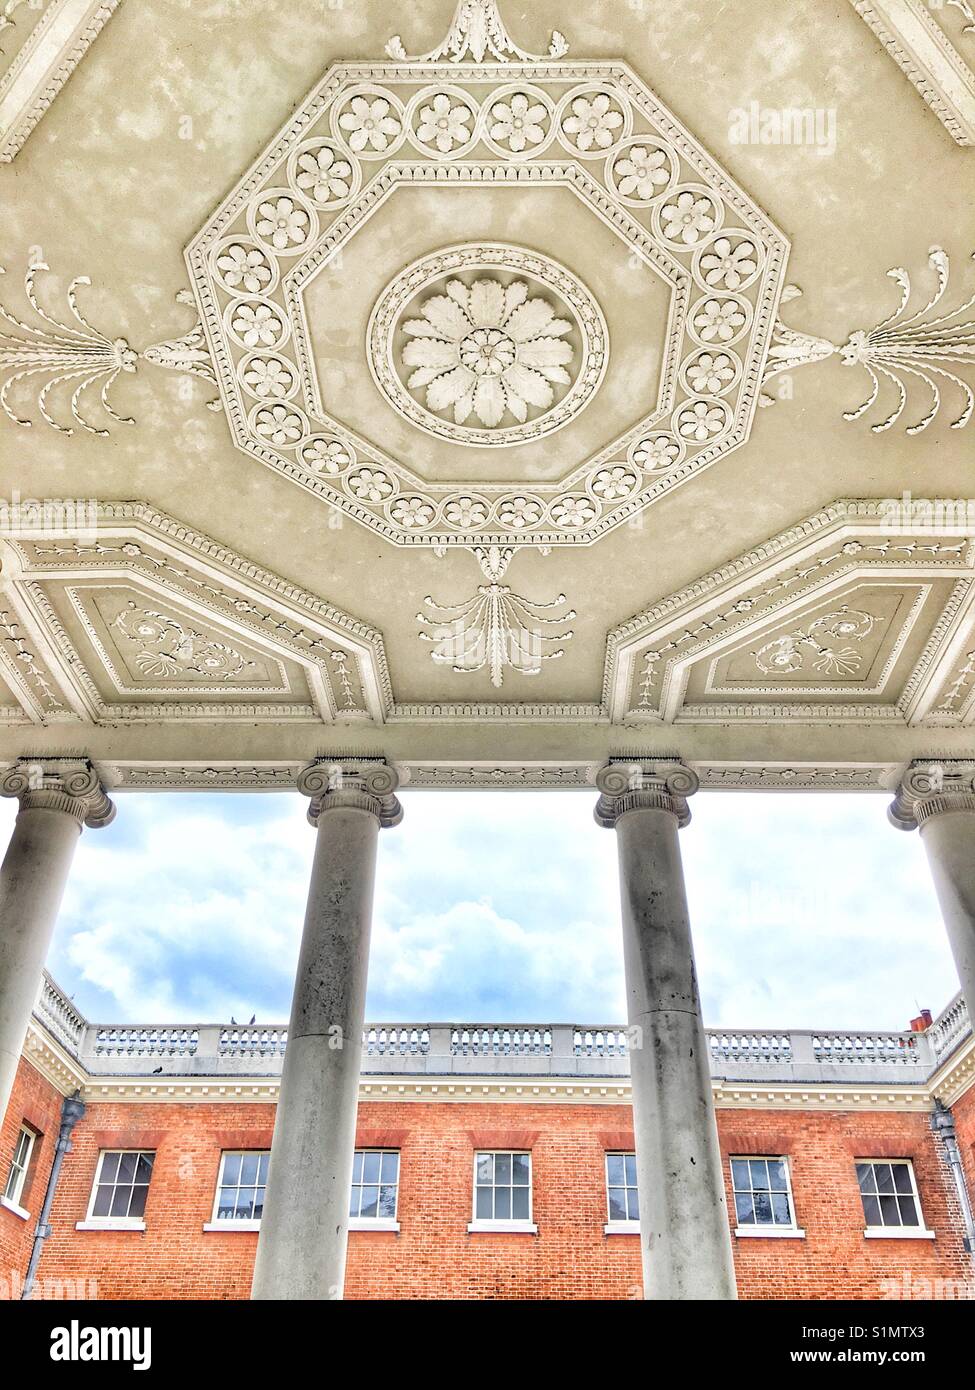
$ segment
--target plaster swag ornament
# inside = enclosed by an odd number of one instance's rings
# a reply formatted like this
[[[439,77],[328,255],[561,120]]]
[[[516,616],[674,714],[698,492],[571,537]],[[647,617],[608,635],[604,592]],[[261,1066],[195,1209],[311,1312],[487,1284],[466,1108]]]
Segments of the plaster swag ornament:
[[[512,59],[530,63],[542,61],[540,55],[530,54],[514,43],[507,31],[498,9],[497,0],[460,0],[446,37],[435,49],[416,57],[408,56],[399,34],[392,37],[384,48],[388,56],[399,61],[424,62],[449,61],[457,63],[469,56],[475,63],[482,63],[488,54],[495,61],[504,63]],[[560,31],[553,31],[547,57],[554,59],[564,56],[568,51],[568,43]]]
[[[855,330],[842,346],[794,331],[777,321],[763,379],[763,387],[779,374],[838,355],[845,366],[863,366],[871,382],[871,392],[857,409],[843,413],[844,420],[859,420],[877,403],[884,381],[896,391],[896,400],[888,415],[870,426],[873,433],[882,433],[899,422],[908,401],[908,388],[912,381],[920,382],[928,394],[928,408],[920,418],[904,428],[909,436],[922,433],[941,412],[943,387],[960,394],[962,409],[949,426],[955,430],[967,426],[975,408],[975,394],[970,384],[944,364],[975,366],[975,294],[954,309],[936,315],[949,285],[949,257],[942,248],[935,246],[929,251],[928,262],[936,277],[936,287],[930,298],[912,313],[907,313],[912,294],[911,278],[905,269],[897,266],[886,273],[900,286],[900,302],[894,313],[870,330]],[[763,405],[775,404],[775,397],[766,393],[760,398]],[[797,292],[789,286],[782,299],[794,298]]]
[[[417,622],[432,631],[420,631],[420,640],[435,644],[431,656],[434,663],[449,664],[456,673],[469,673],[489,668],[492,685],[501,688],[506,667],[525,675],[538,675],[544,662],[563,657],[563,649],[549,650],[550,644],[571,639],[572,630],[549,635],[545,630],[576,618],[574,609],[557,616],[547,615],[567,602],[562,594],[549,603],[531,602],[501,582],[514,551],[493,546],[473,550],[488,583],[478,587],[476,595],[461,604],[444,606],[428,596],[423,600],[433,616],[417,613]]]
[[[49,408],[51,393],[69,385],[72,389],[68,408],[75,425],[92,435],[104,437],[110,433],[109,427],[93,424],[89,392],[98,388],[98,403],[108,420],[117,424],[136,424],[134,419],[115,412],[108,395],[120,373],[135,373],[140,359],[158,366],[199,376],[215,386],[216,380],[199,319],[193,329],[181,338],[160,342],[139,353],[124,336],[108,337],[90,324],[82,313],[77,301],[78,288],[92,285],[89,276],[74,277],[66,289],[66,301],[74,323],[60,321],[46,312],[37,298],[37,273],[50,271],[47,263],[37,262],[27,267],[24,279],[25,295],[39,322],[34,324],[18,319],[0,303],[0,408],[13,423],[28,428],[34,421],[18,414],[8,400],[11,389],[29,381],[36,391],[36,406],[43,421],[60,434],[72,436],[75,427],[57,421]],[[194,303],[189,290],[176,295],[179,303]],[[220,409],[219,402],[209,402],[210,408]]]

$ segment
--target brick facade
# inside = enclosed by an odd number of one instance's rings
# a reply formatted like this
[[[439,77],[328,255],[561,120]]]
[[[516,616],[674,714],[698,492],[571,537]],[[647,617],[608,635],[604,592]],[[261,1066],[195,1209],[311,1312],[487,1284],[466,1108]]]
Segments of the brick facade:
[[[359,1104],[359,1146],[397,1146],[400,1152],[399,1232],[352,1232],[345,1292],[349,1298],[562,1299],[627,1299],[641,1296],[639,1241],[633,1235],[606,1235],[605,1152],[632,1144],[629,1107],[594,1103],[371,1101]],[[806,1237],[735,1239],[735,1257],[741,1298],[882,1299],[908,1280],[971,1280],[973,1270],[951,1177],[923,1111],[728,1109],[717,1114],[731,1211],[729,1156],[743,1154],[789,1155],[797,1222]],[[42,1281],[93,1281],[100,1298],[247,1298],[257,1238],[254,1232],[203,1232],[211,1218],[222,1149],[269,1147],[274,1106],[260,1103],[89,1103],[62,1171],[39,1274]],[[5,1176],[22,1117],[42,1133],[25,1197],[30,1223],[0,1208],[3,1270],[23,1273],[54,1150],[61,1096],[25,1061],[0,1139],[0,1165]],[[535,1234],[470,1233],[473,1153],[478,1147],[531,1148]],[[121,1147],[154,1149],[156,1158],[145,1214],[146,1231],[78,1231],[75,1224],[85,1218],[100,1149]],[[867,1239],[853,1161],[864,1157],[912,1159],[925,1223],[936,1239]],[[960,1141],[970,1172],[975,1150],[975,1089],[955,1105]]]

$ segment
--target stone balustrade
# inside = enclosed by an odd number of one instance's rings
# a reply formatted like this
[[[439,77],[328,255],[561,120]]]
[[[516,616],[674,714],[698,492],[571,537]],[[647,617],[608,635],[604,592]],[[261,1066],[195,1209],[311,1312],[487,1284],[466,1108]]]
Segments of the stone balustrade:
[[[368,1074],[592,1076],[626,1078],[630,1031],[617,1025],[396,1023],[366,1025],[362,1039],[362,1072]],[[707,1030],[712,1075],[717,1079],[772,1084],[794,1082],[924,1083],[973,1033],[967,1007],[959,994],[923,1033],[823,1030]],[[287,1041],[286,1025],[109,1025],[89,1023],[46,972],[35,1002],[34,1017],[61,1046],[80,1060],[91,1075],[150,1074],[184,1075],[273,1076],[279,1074]]]

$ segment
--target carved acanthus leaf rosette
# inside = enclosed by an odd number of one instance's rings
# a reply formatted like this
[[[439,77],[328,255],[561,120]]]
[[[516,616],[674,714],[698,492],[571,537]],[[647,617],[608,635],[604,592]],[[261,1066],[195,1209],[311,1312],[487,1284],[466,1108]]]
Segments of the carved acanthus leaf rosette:
[[[37,809],[60,811],[73,817],[81,825],[96,828],[108,825],[114,819],[116,807],[107,795],[93,766],[86,759],[52,758],[41,760],[23,758],[0,774],[0,795],[17,797],[22,811]]]
[[[364,810],[375,816],[382,828],[395,827],[403,818],[403,809],[395,793],[400,781],[397,771],[383,759],[365,759],[323,756],[306,766],[297,776],[298,791],[311,799],[307,815],[310,823],[317,828],[322,813],[334,809]]]
[[[676,758],[632,758],[614,757],[596,773],[595,781],[600,794],[594,812],[595,820],[601,827],[613,829],[621,816],[630,811],[643,810],[664,810],[675,816],[681,829],[687,825],[691,818],[687,800],[699,787],[699,778],[693,770]]]

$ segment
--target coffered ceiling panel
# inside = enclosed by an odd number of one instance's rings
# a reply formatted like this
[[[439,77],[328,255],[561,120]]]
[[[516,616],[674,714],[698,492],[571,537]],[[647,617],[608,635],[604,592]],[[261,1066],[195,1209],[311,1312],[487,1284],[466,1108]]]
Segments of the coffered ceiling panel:
[[[975,529],[965,517],[923,521],[900,509],[868,503],[840,502],[632,619],[609,635],[606,679],[607,699],[612,718],[619,722],[748,719],[900,721],[949,725],[966,719],[966,679],[956,686],[959,654],[975,669],[966,649],[975,643]]]
[[[273,576],[142,504],[92,509],[85,534],[66,526],[24,524],[2,545],[6,667],[17,672],[16,688],[24,718],[49,721],[160,721],[186,719],[294,721],[383,720],[391,698],[381,639],[364,624]]]
[[[624,737],[629,749],[751,770],[773,747],[785,767],[891,761],[930,750],[975,756],[975,641],[969,616],[975,306],[970,20],[960,0],[934,10],[914,0],[822,5],[821,0],[653,0],[653,4],[419,0],[398,14],[379,0],[324,7],[320,0],[0,3],[0,459],[0,756],[84,747],[105,761],[292,766],[329,744],[437,766],[589,767]],[[62,520],[39,533],[30,498]]]

